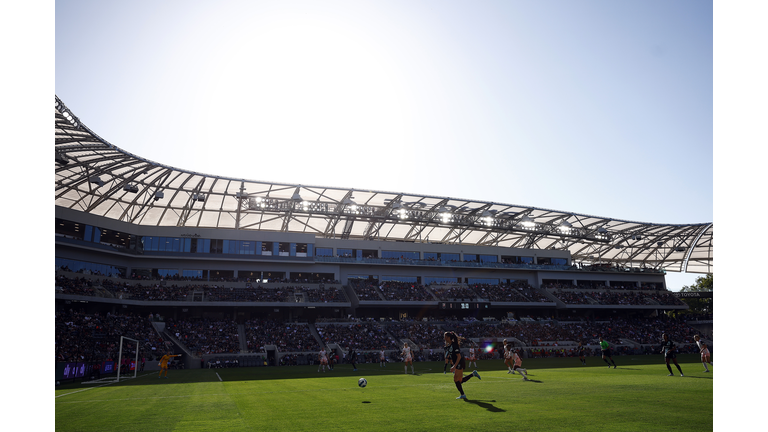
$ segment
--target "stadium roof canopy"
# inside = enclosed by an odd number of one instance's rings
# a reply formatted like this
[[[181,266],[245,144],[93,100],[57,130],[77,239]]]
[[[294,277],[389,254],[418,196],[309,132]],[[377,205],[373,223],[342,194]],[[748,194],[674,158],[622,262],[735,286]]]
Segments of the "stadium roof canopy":
[[[104,217],[146,226],[168,226],[308,233],[327,238],[400,241],[493,246],[517,248],[569,250],[575,262],[649,268],[678,272],[713,273],[713,223],[676,225],[634,222],[519,205],[392,192],[265,182],[198,173],[153,162],[114,146],[91,131],[56,96],[55,113],[55,150],[56,156],[55,205]]]

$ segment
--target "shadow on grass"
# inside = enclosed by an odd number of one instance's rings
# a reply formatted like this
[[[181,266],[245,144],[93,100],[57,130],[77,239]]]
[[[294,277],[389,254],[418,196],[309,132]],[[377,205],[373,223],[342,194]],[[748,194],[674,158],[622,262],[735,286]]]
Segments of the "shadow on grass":
[[[465,402],[477,405],[491,412],[506,412],[506,410],[496,407],[491,403],[489,402],[497,402],[494,400],[486,401],[467,399],[466,398]]]

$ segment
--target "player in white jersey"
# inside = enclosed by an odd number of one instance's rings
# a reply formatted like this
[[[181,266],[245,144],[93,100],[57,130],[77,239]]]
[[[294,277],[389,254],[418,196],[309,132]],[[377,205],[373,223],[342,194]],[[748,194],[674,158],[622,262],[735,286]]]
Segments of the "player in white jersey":
[[[380,367],[385,367],[386,363],[385,351],[381,349],[380,354]]]
[[[508,374],[514,374],[512,356],[511,347],[511,343],[508,343],[506,339],[503,340],[504,358],[504,364],[508,366]]]
[[[411,347],[407,344],[409,343],[404,343],[402,354],[404,359],[405,365],[405,373],[407,374],[408,365],[410,364],[411,368],[412,374],[415,374],[414,370],[413,361],[413,356],[411,351]]]
[[[474,347],[470,347],[468,350],[467,362],[467,366],[470,366],[473,362],[476,370],[477,366],[477,355],[476,351]]]
[[[705,372],[710,372],[706,364],[712,365],[711,358],[711,354],[706,344],[701,341],[699,335],[695,335],[694,338],[699,349],[701,354],[701,361],[705,368]]]
[[[325,348],[322,348],[319,353],[318,356],[320,364],[319,369],[318,367],[318,371],[319,373],[321,368],[324,373],[326,371],[325,370],[328,365],[328,356],[326,351]]]
[[[528,381],[527,374],[527,369],[521,367],[522,363],[522,360],[519,354],[519,350],[513,352],[513,362],[514,364],[513,369],[519,373],[523,376],[523,380]]]

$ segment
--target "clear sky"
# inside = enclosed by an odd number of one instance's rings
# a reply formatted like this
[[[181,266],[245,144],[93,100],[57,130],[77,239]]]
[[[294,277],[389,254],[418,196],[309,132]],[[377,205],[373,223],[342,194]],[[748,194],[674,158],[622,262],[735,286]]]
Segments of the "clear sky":
[[[209,174],[266,181],[411,193],[517,204],[641,222],[687,224],[713,221],[713,3],[699,0],[652,1],[434,1],[128,1],[55,1],[55,92],[83,123],[110,143],[155,162]],[[674,291],[693,283],[698,275],[669,273],[667,286]]]

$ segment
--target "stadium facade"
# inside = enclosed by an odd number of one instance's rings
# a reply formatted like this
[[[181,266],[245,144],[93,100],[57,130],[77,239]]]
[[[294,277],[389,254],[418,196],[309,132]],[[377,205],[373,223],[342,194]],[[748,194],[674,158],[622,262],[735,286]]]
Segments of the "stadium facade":
[[[382,319],[441,317],[504,319],[526,317],[654,316],[667,310],[686,310],[685,304],[661,301],[649,293],[666,293],[665,272],[713,273],[713,223],[678,224],[643,223],[495,202],[347,188],[281,184],[198,173],[150,161],[116,147],[92,132],[57,97],[55,103],[55,255],[57,276],[66,279],[85,278],[96,282],[87,293],[56,289],[57,309],[75,307],[98,311],[152,313],[170,317],[220,316],[239,321],[263,316],[289,321],[343,320],[348,317]],[[643,300],[629,304],[613,304],[594,299],[576,304],[555,293],[585,291],[633,293]],[[180,296],[168,293],[180,285],[186,287]],[[422,287],[422,294],[407,293],[407,287]],[[126,288],[127,280],[134,287],[145,287],[142,293]],[[524,296],[503,295],[504,291],[517,290]],[[281,295],[259,297],[265,291]],[[149,291],[166,289],[161,296]],[[383,287],[391,283],[394,293]]]

